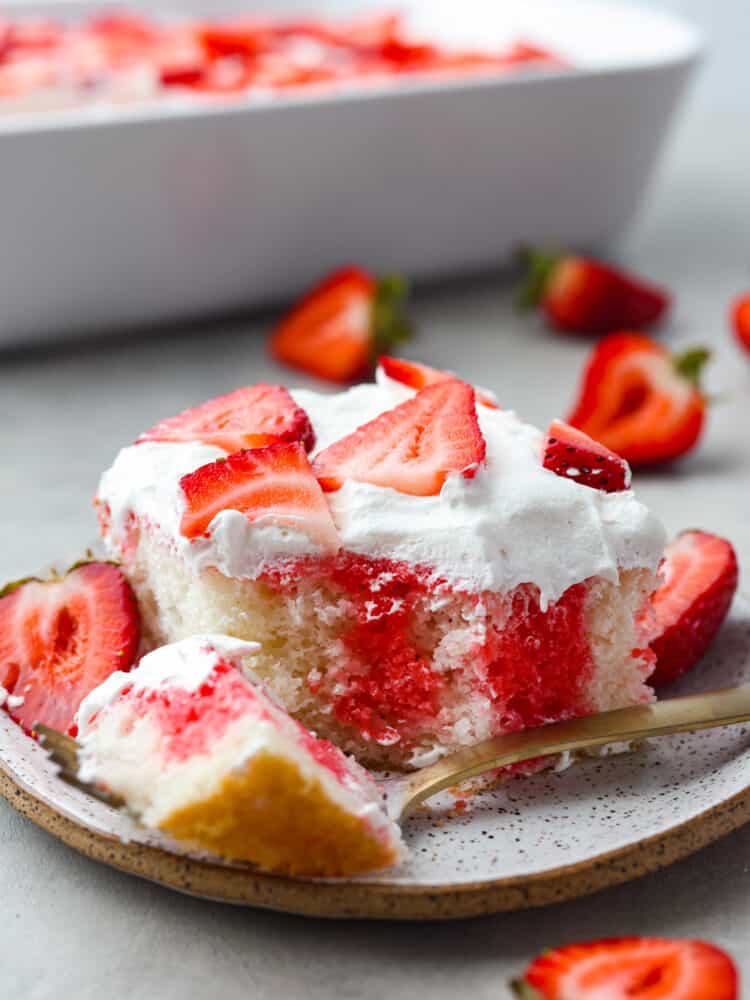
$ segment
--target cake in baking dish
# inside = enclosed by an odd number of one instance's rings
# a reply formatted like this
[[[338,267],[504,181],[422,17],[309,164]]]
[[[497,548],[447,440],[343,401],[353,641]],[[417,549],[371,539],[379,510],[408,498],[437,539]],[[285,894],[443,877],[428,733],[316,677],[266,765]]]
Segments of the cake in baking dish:
[[[252,668],[295,719],[370,766],[412,769],[493,734],[650,700],[652,659],[639,629],[665,542],[662,526],[633,495],[626,463],[579,432],[555,421],[545,435],[461,380],[432,368],[384,359],[374,382],[331,395],[264,385],[243,388],[161,422],[121,451],[100,482],[96,502],[106,547],[122,564],[140,601],[145,628],[154,645],[201,633],[223,633],[261,643]]]
[[[120,797],[144,826],[161,829],[186,845],[206,849],[225,858],[253,862],[266,869],[290,874],[338,876],[380,869],[399,862],[403,849],[398,827],[386,815],[376,783],[365,770],[327,741],[317,739],[286,713],[250,671],[258,644],[212,635],[191,637],[148,653],[134,671],[115,673],[86,697],[78,712],[79,776]]]

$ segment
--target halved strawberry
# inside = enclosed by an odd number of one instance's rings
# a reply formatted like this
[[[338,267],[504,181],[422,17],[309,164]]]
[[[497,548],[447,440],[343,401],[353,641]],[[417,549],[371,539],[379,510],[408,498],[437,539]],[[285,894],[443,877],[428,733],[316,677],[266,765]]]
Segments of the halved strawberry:
[[[381,356],[378,360],[379,365],[388,377],[416,389],[421,389],[429,385],[458,379],[454,373],[438,369],[416,362],[393,357]],[[496,400],[486,392],[478,391],[474,388],[477,402],[491,409],[499,409]]]
[[[349,382],[366,375],[373,365],[378,353],[409,336],[410,328],[403,314],[406,286],[403,280],[397,277],[388,277],[378,280],[360,268],[350,267],[335,272],[311,290],[277,325],[270,342],[270,351],[280,361],[322,378],[337,382]]]
[[[182,477],[180,481],[186,504],[181,523],[181,533],[191,539],[205,534],[213,518],[224,509],[239,511],[251,522],[261,521],[293,528],[306,533],[326,550],[335,551],[339,548],[339,538],[328,506],[301,443],[272,445],[264,448],[240,451],[206,465]]]
[[[732,324],[737,341],[746,352],[750,353],[750,292],[738,298],[733,304],[731,314],[731,318]]]
[[[739,983],[736,968],[728,955],[717,947],[702,941],[639,937],[623,937],[569,945],[549,951],[529,964],[522,979],[512,984],[516,995],[525,1000],[640,1000],[737,1000]]]
[[[140,619],[134,595],[121,570],[112,563],[90,562],[73,567],[65,576],[46,581],[31,579],[8,585],[0,594],[0,683],[9,693],[5,706],[12,717],[29,732],[37,721],[62,731],[73,731],[76,712],[83,698],[116,670],[127,671],[133,666],[140,640]]]
[[[675,357],[662,345],[640,333],[618,333],[605,338],[597,345],[587,363],[578,400],[567,421],[621,456],[634,466],[651,465],[671,460],[690,450],[696,443],[704,426],[707,402],[699,387],[700,370],[710,355],[704,349],[694,349]]]
[[[106,38],[121,38],[146,46],[156,42],[158,38],[158,32],[155,26],[145,18],[135,13],[127,13],[123,11],[112,11],[95,14],[86,21],[86,30],[95,36],[100,35]]]
[[[302,442],[308,451],[314,444],[314,433],[309,418],[303,409],[296,404],[285,387],[261,384],[240,388],[162,421],[138,437],[136,444],[147,441],[168,442],[181,442],[198,441],[232,452],[247,448],[255,448],[283,442]]]
[[[532,62],[537,63],[542,63],[549,66],[564,67],[568,65],[561,57],[535,44],[521,40],[514,43],[503,56],[503,61],[509,65]]]
[[[368,53],[378,50],[401,35],[403,18],[401,14],[393,12],[363,12],[345,21],[325,22],[316,21],[311,23],[313,36],[336,45],[363,50]]]
[[[271,28],[267,21],[246,17],[231,20],[215,21],[207,21],[197,27],[197,36],[210,59],[221,59],[228,56],[253,57],[269,45],[273,37]]]
[[[651,610],[644,615],[644,623],[653,636],[649,645],[656,656],[656,667],[648,682],[657,688],[671,682],[691,668],[703,655],[714,638],[728,613],[738,582],[738,566],[735,551],[730,542],[718,536],[698,530],[681,532],[666,548],[660,571],[660,583],[651,598]]]
[[[65,30],[62,25],[53,20],[39,17],[30,19],[17,20],[9,25],[9,47],[15,50],[45,50],[58,47],[63,41]]]
[[[406,401],[376,418],[327,448],[314,459],[313,469],[324,490],[335,491],[348,479],[390,488],[411,495],[438,495],[449,473],[460,473],[466,478],[473,477],[485,456],[486,444],[478,425],[473,388],[458,380],[449,380],[428,386]]]
[[[656,323],[669,306],[670,297],[667,291],[595,259],[552,252],[530,250],[528,254],[529,274],[528,283],[518,296],[518,303],[521,308],[541,306],[548,321],[559,330],[590,335],[601,335],[621,329],[638,328]]]
[[[558,420],[553,420],[549,427],[543,449],[543,466],[561,477],[569,478],[580,484],[610,492],[622,491],[629,488],[631,480],[630,468],[622,458],[582,432]]]

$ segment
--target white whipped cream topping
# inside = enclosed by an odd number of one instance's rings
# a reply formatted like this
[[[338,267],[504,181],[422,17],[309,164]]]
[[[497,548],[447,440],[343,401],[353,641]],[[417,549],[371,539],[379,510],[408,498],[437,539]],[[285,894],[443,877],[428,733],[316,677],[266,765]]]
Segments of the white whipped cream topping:
[[[303,531],[273,523],[269,518],[261,518],[251,523],[243,514],[232,510],[221,511],[210,523],[207,538],[188,539],[181,534],[180,525],[185,508],[185,500],[180,485],[181,476],[228,454],[220,448],[200,443],[175,443],[146,442],[121,450],[113,466],[102,476],[97,497],[109,505],[112,519],[111,542],[123,544],[131,511],[164,542],[174,548],[199,572],[210,567],[217,567],[226,577],[255,578],[282,555],[289,557],[320,552],[320,547]]]
[[[136,691],[175,687],[190,691],[197,690],[220,662],[227,662],[241,670],[246,664],[246,660],[261,648],[259,643],[244,641],[220,634],[193,636],[156,649],[143,657],[137,668],[130,672],[116,671],[86,696],[79,707],[76,718],[79,741],[84,741],[90,730],[93,716],[117,700],[124,688],[130,686]]]
[[[416,497],[387,488],[349,481],[337,492],[326,494],[344,548],[370,557],[384,557],[430,568],[433,576],[468,590],[507,590],[525,582],[538,585],[543,606],[559,598],[568,587],[594,575],[616,582],[619,570],[643,567],[655,572],[667,541],[663,527],[630,490],[609,494],[581,485],[541,467],[542,434],[509,411],[477,406],[479,423],[487,445],[486,460],[473,479],[451,474],[438,496]],[[131,511],[184,555],[197,572],[212,565],[230,577],[255,578],[276,559],[321,551],[304,533],[262,522],[252,524],[236,512],[223,511],[210,523],[209,538],[190,542],[178,530],[185,503],[179,485],[180,476],[224,454],[220,449],[200,444],[146,443],[123,449],[100,483],[98,498],[110,505],[112,523],[109,542],[117,552]],[[291,391],[295,401],[307,411],[317,437],[313,455],[413,394],[413,390],[379,373],[376,384],[364,384],[331,396],[305,390]]]

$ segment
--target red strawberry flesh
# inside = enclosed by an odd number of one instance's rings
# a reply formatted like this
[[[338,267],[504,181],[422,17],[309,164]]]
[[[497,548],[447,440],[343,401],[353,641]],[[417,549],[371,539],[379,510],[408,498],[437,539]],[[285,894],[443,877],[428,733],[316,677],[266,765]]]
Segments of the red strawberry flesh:
[[[304,532],[328,551],[336,551],[339,545],[338,536],[326,500],[313,474],[303,446],[299,444],[280,444],[257,449],[241,451],[206,465],[182,477],[180,482],[186,505],[181,524],[181,533],[193,540],[205,534],[215,516],[224,510],[239,511],[250,521],[278,525]]]
[[[120,569],[112,564],[91,562],[74,568],[65,577],[48,581],[30,580],[22,583],[0,598],[0,684],[10,693],[5,705],[12,717],[28,732],[37,721],[62,731],[71,731],[75,714],[83,698],[116,670],[130,670],[136,656],[140,638],[139,614],[133,593]]]
[[[583,433],[556,419],[550,424],[543,450],[543,467],[562,477],[571,479],[579,484],[609,492],[618,492],[629,488],[631,478],[629,466],[621,457]]]
[[[325,491],[337,491],[347,479],[389,488],[411,495],[437,495],[448,476],[455,472],[471,479],[485,458],[486,445],[477,421],[474,390],[459,380],[449,380],[428,386],[400,405],[384,413],[326,449],[316,457],[312,468]]]
[[[673,358],[665,347],[643,334],[627,332],[607,336],[597,345],[588,361],[578,399],[568,419],[569,423],[608,447],[634,466],[652,465],[672,460],[687,452],[696,444],[705,423],[706,402],[697,385],[697,369],[706,358],[706,352],[698,350],[689,352],[680,359]],[[695,365],[690,376],[682,372],[680,366],[691,358]]]
[[[428,385],[458,379],[452,372],[433,368],[420,363],[393,357],[381,356],[378,362],[386,376],[418,390]],[[477,402],[491,409],[500,409],[497,403],[488,393],[475,390]]]
[[[570,945],[548,951],[529,965],[522,980],[514,985],[517,995],[528,1000],[645,1000],[737,1000],[739,983],[736,968],[727,954],[710,944],[700,941],[637,937],[602,940]]]
[[[300,441],[309,451],[314,443],[314,434],[309,418],[303,409],[296,404],[285,387],[261,384],[241,388],[160,422],[139,437],[136,443],[147,441],[168,442],[183,442],[198,441],[221,448],[230,453],[245,448],[263,447],[271,444]]]
[[[734,332],[738,343],[746,352],[750,353],[750,294],[746,294],[737,299],[733,304],[731,316]]]
[[[735,552],[730,542],[707,532],[693,530],[684,532],[667,546],[660,574],[661,582],[651,599],[651,620],[645,619],[646,628],[653,631],[650,646],[656,657],[656,667],[649,681],[655,687],[661,687],[675,680],[693,666],[703,655],[715,637],[729,610],[738,582],[738,566]]]
[[[377,289],[375,279],[365,271],[352,267],[335,272],[308,292],[277,326],[270,341],[270,352],[279,360],[286,364],[322,378],[337,382],[349,382],[365,374],[372,358],[373,336],[373,307]]]
[[[668,307],[670,299],[666,291],[595,259],[582,257],[564,257],[552,268],[542,298],[542,306],[549,321],[560,330],[590,335],[601,335],[621,329],[637,329],[657,322]]]

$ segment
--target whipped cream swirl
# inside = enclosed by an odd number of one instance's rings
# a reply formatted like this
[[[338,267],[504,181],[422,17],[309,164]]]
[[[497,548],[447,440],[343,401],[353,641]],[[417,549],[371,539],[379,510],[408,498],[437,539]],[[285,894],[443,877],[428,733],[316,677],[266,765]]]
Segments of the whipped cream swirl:
[[[431,575],[459,589],[505,591],[527,582],[538,586],[542,607],[559,598],[570,586],[596,575],[616,583],[619,571],[637,568],[657,569],[666,540],[663,526],[630,491],[603,493],[542,468],[543,435],[511,412],[477,405],[478,420],[487,445],[486,460],[473,479],[451,474],[437,496],[410,496],[391,489],[348,480],[338,492],[325,494],[344,549],[367,556],[387,558],[426,568]],[[210,522],[208,537],[190,541],[179,532],[185,502],[179,483],[181,476],[226,454],[221,449],[201,443],[145,443],[123,449],[101,480],[97,497],[109,505],[111,520],[107,541],[116,555],[126,539],[128,521],[133,516],[161,542],[176,550],[198,572],[213,566],[229,577],[255,579],[278,560],[321,551],[302,530],[283,527],[264,519],[251,523],[238,511],[222,511]],[[292,390],[293,399],[308,412],[316,437],[314,454],[410,396],[415,391],[378,373],[377,380],[331,396],[307,390]]]

